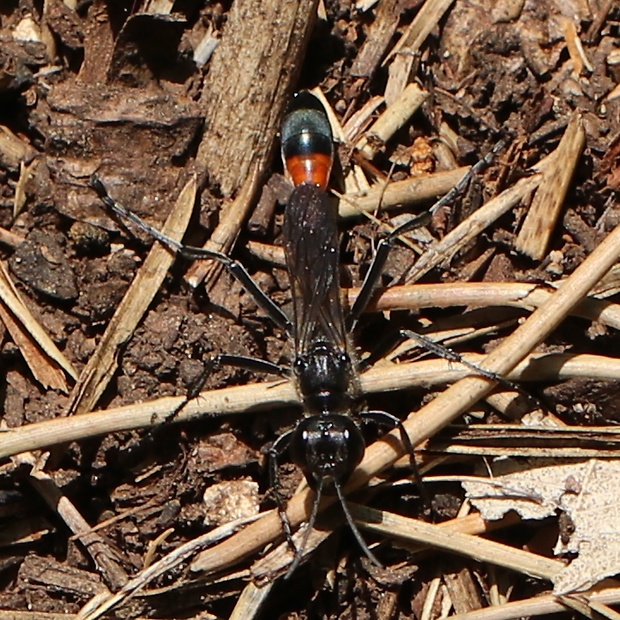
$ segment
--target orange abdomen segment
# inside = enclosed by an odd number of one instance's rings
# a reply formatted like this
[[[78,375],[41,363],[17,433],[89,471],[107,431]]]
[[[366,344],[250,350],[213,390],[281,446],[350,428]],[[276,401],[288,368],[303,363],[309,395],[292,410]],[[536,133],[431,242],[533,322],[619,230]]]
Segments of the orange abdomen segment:
[[[316,152],[316,153],[301,154],[291,156],[286,159],[286,166],[289,173],[295,186],[305,183],[319,185],[322,189],[326,189],[329,179],[332,164],[332,160],[331,156],[323,153]]]
[[[325,189],[328,183],[333,160],[334,150],[331,128],[325,111],[321,103],[314,95],[307,91],[303,91],[296,95],[282,123],[281,138],[282,158],[295,186],[303,184],[313,184]]]

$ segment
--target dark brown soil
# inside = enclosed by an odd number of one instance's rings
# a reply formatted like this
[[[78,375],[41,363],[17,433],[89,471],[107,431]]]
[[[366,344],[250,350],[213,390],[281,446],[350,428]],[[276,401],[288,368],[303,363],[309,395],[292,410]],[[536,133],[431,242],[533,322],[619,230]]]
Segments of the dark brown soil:
[[[225,38],[231,2],[171,1],[172,15],[145,14],[153,2],[101,0],[78,2],[5,0],[0,8],[0,131],[14,138],[0,143],[0,225],[15,236],[0,235],[1,249],[11,277],[32,314],[79,373],[89,359],[152,243],[148,236],[109,218],[87,181],[93,172],[102,175],[115,197],[154,226],[161,227],[189,174],[196,169],[201,184],[197,209],[185,240],[198,246],[210,236],[231,193],[218,185],[216,175],[195,165],[199,143],[212,115],[200,95],[210,67],[194,63],[194,50],[209,29]],[[474,164],[502,137],[511,144],[453,206],[436,217],[431,231],[438,239],[485,201],[528,174],[528,167],[555,149],[574,112],[581,112],[587,141],[544,258],[535,261],[515,251],[515,239],[528,205],[509,212],[446,265],[425,276],[425,282],[466,281],[550,283],[570,274],[620,220],[614,199],[620,187],[620,138],[618,36],[620,12],[608,3],[538,1],[501,16],[500,2],[456,2],[430,33],[413,60],[410,76],[431,94],[422,107],[367,169],[371,179],[400,179],[449,165],[438,156],[440,127],[445,123],[455,134],[452,165]],[[152,549],[154,561],[188,540],[241,514],[239,506],[273,508],[264,451],[299,418],[299,410],[293,408],[101,436],[55,447],[41,466],[90,527],[100,525],[100,551],[111,558],[98,564],[68,528],[60,508],[34,483],[28,458],[0,463],[0,610],[30,612],[26,617],[43,618],[43,613],[73,614],[105,587],[114,592],[143,567]],[[120,356],[119,366],[95,409],[104,409],[189,392],[207,360],[219,352],[289,363],[290,343],[226,271],[208,292],[185,284],[188,262],[178,259]],[[486,566],[439,553],[421,555],[388,543],[377,551],[388,569],[373,568],[344,527],[286,582],[277,581],[261,613],[263,618],[419,618],[432,580],[442,575],[457,613],[486,606],[492,579]],[[320,87],[343,122],[386,89],[388,70],[382,63],[424,3],[418,0],[384,0],[365,12],[346,1],[325,3],[326,15],[315,24],[293,88]],[[112,617],[228,617],[246,584],[244,579],[195,579],[184,568],[171,571],[110,613]],[[67,378],[68,392],[43,386],[33,375],[8,330],[1,324],[1,395],[6,429],[67,416],[72,380]],[[612,424],[620,418],[617,384],[594,379],[526,386],[551,411],[570,424]],[[285,269],[257,258],[248,242],[279,245],[283,205],[272,201],[242,227],[232,253],[285,311],[290,310]],[[619,341],[613,330],[570,318],[545,344],[546,350],[614,355]],[[345,284],[359,285],[380,233],[360,218],[343,224],[342,258]],[[412,329],[457,317],[463,311],[428,309],[415,316],[405,313],[364,318],[355,341],[366,352],[397,326]],[[420,504],[413,484],[374,495],[371,505],[405,515],[420,516]],[[369,406],[404,417],[432,395],[421,389],[369,398]],[[435,520],[453,518],[461,505],[460,486],[445,484],[431,486]],[[542,527],[553,542],[558,524],[521,525],[497,537],[538,551]],[[204,390],[265,380],[247,371],[224,367],[209,372]],[[577,74],[563,34],[563,20],[571,20],[592,66]],[[550,585],[507,572],[513,582],[512,599],[547,591]],[[411,252],[399,244],[386,267],[386,282],[415,260]],[[303,476],[285,463],[280,476],[284,494],[291,495]],[[340,147],[340,167],[359,159],[350,143]],[[493,346],[488,339],[466,344],[464,351],[483,351]],[[274,155],[261,184],[283,169]],[[449,474],[471,472],[473,462],[443,468]],[[481,404],[485,419],[498,423],[504,419]],[[498,315],[479,319],[499,324]],[[218,490],[204,503],[205,490]]]

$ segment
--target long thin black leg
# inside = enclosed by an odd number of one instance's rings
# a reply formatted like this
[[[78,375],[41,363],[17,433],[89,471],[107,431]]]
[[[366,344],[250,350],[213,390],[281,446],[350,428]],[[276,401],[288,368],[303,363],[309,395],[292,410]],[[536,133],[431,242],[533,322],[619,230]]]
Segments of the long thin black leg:
[[[382,410],[361,411],[358,416],[364,420],[364,421],[369,420],[390,430],[398,429],[401,437],[401,442],[411,461],[415,464],[415,458],[414,449],[410,439],[400,419],[394,415]]]
[[[446,360],[460,364],[470,369],[477,375],[482,376],[510,390],[512,390],[524,396],[533,408],[545,409],[545,406],[534,396],[525,390],[518,384],[492,371],[487,370],[483,366],[470,362],[464,358],[457,352],[443,345],[433,341],[425,336],[409,330],[400,330],[399,332],[403,339],[411,339],[420,343],[428,351]]]
[[[401,231],[402,226],[393,231],[379,242],[375,255],[347,319],[349,329],[352,330],[361,315],[367,307],[378,283],[390,251],[399,236],[395,234],[398,230],[400,235],[401,234],[426,225],[431,222],[431,212],[425,212],[416,217],[405,225],[411,226],[405,231]]]
[[[396,330],[390,332],[382,338],[376,346],[372,350],[368,356],[357,363],[356,369],[359,374],[362,374],[380,360],[387,356],[391,352],[402,342],[408,338],[404,335],[401,330]]]
[[[458,183],[446,194],[438,200],[434,204],[427,212],[423,213],[393,230],[379,242],[374,258],[363,282],[357,298],[352,307],[348,320],[348,326],[351,330],[366,308],[374,292],[391,248],[400,236],[429,223],[431,216],[444,206],[451,202],[464,189],[471,179],[489,165],[495,156],[505,145],[505,141],[499,141],[486,156],[474,164]]]
[[[316,494],[314,499],[311,513],[306,526],[300,546],[296,551],[294,559],[289,568],[284,578],[287,579],[291,576],[302,561],[304,552],[311,533],[315,525],[321,500],[324,482],[324,478],[321,478],[315,492]],[[339,481],[336,478],[333,482],[342,509],[346,520],[350,528],[360,547],[372,563],[381,568],[384,568],[382,564],[372,552],[363,538],[352,516],[350,511]]]
[[[500,375],[481,366],[467,360],[457,352],[443,345],[432,340],[424,335],[408,330],[403,329],[398,332],[402,340],[409,339],[416,341],[424,348],[435,355],[448,361],[460,364],[472,370],[476,375],[480,375],[505,387],[523,394],[530,399],[532,398],[522,387]]]
[[[413,340],[428,352],[448,361],[460,364],[468,368],[477,375],[482,376],[508,389],[513,390],[523,395],[537,407],[542,407],[541,403],[519,385],[477,364],[470,362],[457,352],[421,334],[410,330],[400,329],[389,334],[375,347],[368,357],[360,361],[357,366],[357,371],[363,373],[395,348],[399,344],[406,340]]]
[[[231,366],[254,372],[269,374],[273,374],[286,379],[290,373],[288,369],[266,360],[244,356],[240,356],[224,354],[220,354],[207,359],[203,366],[200,374],[190,387],[185,397],[184,401],[165,417],[163,421],[164,424],[171,422],[186,407],[189,402],[198,397],[205,384],[208,377],[216,367],[224,365]]]
[[[94,176],[90,180],[91,187],[96,191],[103,203],[118,216],[131,222],[172,251],[190,260],[200,260],[211,259],[220,262],[244,287],[257,303],[270,317],[275,323],[291,334],[292,328],[291,321],[284,313],[264,292],[256,283],[241,263],[222,253],[203,248],[197,248],[185,245],[165,235],[150,225],[111,197],[104,185],[98,177]]]
[[[503,377],[467,360],[457,352],[423,335],[407,329],[400,329],[386,335],[372,351],[369,356],[358,363],[357,369],[361,374],[397,347],[401,343],[407,340],[412,340],[416,342],[427,351],[448,361],[458,363],[468,368],[479,375],[502,384],[511,389],[516,389],[518,386]]]
[[[415,478],[415,482],[418,487],[422,501],[425,507],[425,511],[430,513],[431,504],[429,495],[424,484],[415,459],[415,454],[413,445],[400,419],[392,414],[381,410],[361,411],[358,416],[364,421],[369,420],[390,430],[398,429],[402,444],[409,459],[411,469]]]
[[[458,363],[468,368],[478,375],[480,375],[492,381],[503,383],[507,387],[516,388],[516,385],[493,372],[482,367],[465,359],[458,353],[450,348],[438,343],[423,335],[409,330],[403,329],[398,332],[402,340],[409,339],[416,341],[424,348],[431,353],[448,361]]]
[[[283,579],[287,580],[295,572],[301,561],[311,533],[316,521],[318,513],[318,509],[321,501],[324,479],[321,478],[315,491],[315,495],[310,516],[305,529],[299,548],[297,548],[291,538],[292,546],[295,552],[294,558]]]
[[[339,481],[335,478],[334,483],[338,498],[347,522],[360,547],[371,562],[376,566],[383,569],[383,565],[372,552],[363,538],[352,516],[350,511]]]
[[[294,429],[279,436],[268,451],[268,463],[269,469],[270,487],[273,491],[279,515],[282,525],[286,540],[297,558],[298,550],[293,540],[291,524],[286,513],[285,502],[280,493],[279,486],[279,479],[278,460],[288,448]]]
[[[230,366],[253,372],[275,375],[282,378],[288,378],[290,375],[290,369],[264,359],[238,355],[220,354],[215,358],[218,365]]]

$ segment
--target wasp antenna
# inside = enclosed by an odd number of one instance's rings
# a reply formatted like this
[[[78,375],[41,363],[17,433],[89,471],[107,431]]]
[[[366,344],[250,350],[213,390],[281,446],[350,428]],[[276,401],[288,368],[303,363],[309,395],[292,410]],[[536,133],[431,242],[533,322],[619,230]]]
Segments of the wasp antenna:
[[[338,480],[334,480],[334,486],[347,522],[360,547],[371,562],[376,566],[383,569],[383,565],[371,551],[363,538],[359,529],[355,523],[351,514],[340,484]]]
[[[315,491],[315,497],[313,503],[312,510],[300,545],[296,548],[295,557],[283,579],[287,580],[295,571],[303,558],[304,553],[311,533],[314,527],[318,514],[318,510],[321,499],[324,480],[322,477]]]

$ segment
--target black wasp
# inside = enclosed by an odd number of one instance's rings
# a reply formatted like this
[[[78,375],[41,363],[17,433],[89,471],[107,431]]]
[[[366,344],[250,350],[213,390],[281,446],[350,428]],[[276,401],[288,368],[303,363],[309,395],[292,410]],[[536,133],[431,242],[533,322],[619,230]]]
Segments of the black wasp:
[[[324,110],[318,99],[307,91],[296,96],[282,126],[282,156],[295,187],[285,207],[283,230],[283,243],[293,302],[292,336],[294,343],[293,373],[306,415],[291,432],[279,438],[271,450],[272,478],[276,477],[276,457],[288,447],[292,460],[304,473],[309,484],[316,494],[307,530],[311,530],[315,520],[322,492],[337,494],[347,520],[362,549],[374,563],[379,564],[364,542],[348,510],[342,488],[363,457],[365,444],[357,419],[371,419],[402,428],[397,418],[385,412],[360,410],[361,396],[355,357],[350,344],[341,300],[339,246],[336,206],[326,191],[333,159],[333,141],[330,125]],[[298,565],[305,544],[304,540],[289,573]],[[408,450],[412,451],[411,445],[403,429],[402,436]]]
[[[303,472],[310,486],[316,493],[305,535],[287,575],[291,574],[301,560],[309,533],[314,525],[322,493],[337,495],[350,528],[365,554],[376,564],[380,563],[366,545],[347,507],[343,487],[365,454],[365,443],[359,423],[368,420],[399,430],[405,449],[413,456],[411,443],[399,419],[384,411],[368,411],[363,408],[358,373],[360,368],[350,342],[348,326],[354,325],[372,296],[388,253],[398,236],[427,223],[432,213],[453,198],[484,162],[472,168],[466,178],[427,212],[396,229],[381,241],[356,301],[345,320],[340,294],[337,209],[326,190],[334,156],[332,132],[325,110],[319,100],[309,92],[303,91],[296,95],[283,121],[281,136],[282,157],[295,186],[285,207],[282,236],[292,295],[293,315],[292,320],[259,288],[242,264],[219,252],[186,246],[167,237],[111,198],[100,180],[94,177],[90,183],[108,207],[120,216],[129,220],[175,251],[189,259],[215,259],[226,266],[277,324],[290,334],[294,343],[294,358],[291,368],[283,368],[270,362],[223,355],[218,358],[220,362],[243,365],[284,376],[293,375],[304,410],[304,417],[295,428],[277,439],[269,452],[269,470],[287,540],[293,546],[291,531],[277,487],[278,458],[288,449],[292,460]],[[438,348],[410,331],[400,335],[420,340],[434,351]],[[494,375],[457,358],[477,372],[496,380]],[[454,355],[448,350],[438,352],[445,357]],[[196,396],[201,384],[188,398]]]

